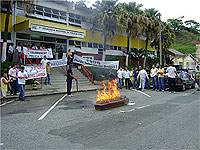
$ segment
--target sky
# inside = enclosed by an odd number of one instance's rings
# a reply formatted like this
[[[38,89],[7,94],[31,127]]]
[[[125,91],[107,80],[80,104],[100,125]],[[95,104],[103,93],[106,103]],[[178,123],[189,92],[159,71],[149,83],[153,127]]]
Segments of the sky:
[[[118,2],[125,2],[127,3],[133,1],[131,2],[135,2],[138,4],[143,4],[143,9],[146,8],[154,8],[160,11],[162,15],[162,21],[168,21],[166,20],[172,18],[176,19],[176,18],[184,16],[183,21],[190,20],[194,20],[200,23],[200,10],[199,12],[200,6],[200,0],[118,0]],[[88,6],[92,6],[92,2],[93,3],[96,1],[94,0],[86,0],[86,4],[87,2]],[[72,0],[75,1],[79,1],[77,0]]]

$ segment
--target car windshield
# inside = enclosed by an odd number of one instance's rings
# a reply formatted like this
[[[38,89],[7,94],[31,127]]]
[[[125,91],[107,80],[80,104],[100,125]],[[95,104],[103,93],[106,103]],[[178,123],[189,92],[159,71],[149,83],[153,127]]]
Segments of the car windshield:
[[[187,78],[187,73],[183,72],[182,72],[178,74],[178,77],[181,78]]]

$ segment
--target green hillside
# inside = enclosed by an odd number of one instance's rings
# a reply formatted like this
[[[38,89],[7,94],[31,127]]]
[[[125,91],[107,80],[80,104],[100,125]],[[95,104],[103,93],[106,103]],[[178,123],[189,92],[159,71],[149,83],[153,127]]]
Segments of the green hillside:
[[[174,44],[169,47],[172,48],[181,52],[185,54],[186,53],[190,53],[194,55],[195,55],[196,49],[197,49],[196,47],[196,43],[197,45],[199,40],[200,42],[200,36],[196,34],[190,32],[182,31],[178,31],[180,32],[176,32],[176,35]]]

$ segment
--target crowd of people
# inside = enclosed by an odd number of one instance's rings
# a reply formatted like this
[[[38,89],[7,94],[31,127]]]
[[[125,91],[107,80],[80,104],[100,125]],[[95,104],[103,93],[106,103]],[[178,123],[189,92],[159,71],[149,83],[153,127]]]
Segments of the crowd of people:
[[[1,101],[2,103],[6,103],[6,96],[9,91],[11,96],[15,95],[19,95],[19,100],[20,100],[24,101],[25,99],[24,93],[25,85],[25,81],[28,77],[27,74],[24,69],[25,69],[24,66],[21,66],[19,69],[19,65],[18,65],[9,66],[9,67],[7,72],[2,72],[1,75],[1,90],[2,96]]]
[[[126,66],[123,70],[122,66],[117,72],[117,78],[118,88],[122,89],[123,84],[126,89],[130,89],[131,87],[134,89],[141,89],[141,91],[144,91],[146,89],[150,89],[151,85],[151,81],[152,83],[152,90],[157,91],[165,91],[165,76],[167,73],[167,77],[169,88],[169,93],[176,93],[177,89],[176,88],[176,79],[178,76],[176,69],[176,68],[171,65],[168,66],[166,70],[160,65],[158,69],[155,65],[152,65],[152,67],[150,70],[149,67],[143,68],[141,66],[133,68],[132,68],[130,72]],[[199,65],[198,67],[197,65],[196,76],[196,80],[199,90],[200,88],[199,82],[200,76]]]

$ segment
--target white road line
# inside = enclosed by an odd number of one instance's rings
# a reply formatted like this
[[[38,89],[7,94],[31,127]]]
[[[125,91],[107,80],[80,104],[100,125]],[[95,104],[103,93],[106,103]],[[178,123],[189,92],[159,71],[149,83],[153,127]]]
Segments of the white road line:
[[[143,106],[136,108],[125,111],[120,111],[117,113],[125,113],[130,112],[135,110],[144,108],[149,106],[151,105],[145,105],[147,106]]]
[[[138,90],[132,89],[132,90],[140,93],[148,97],[152,97],[151,96],[143,92]]]
[[[38,120],[40,120],[44,119],[53,108],[61,101],[68,95],[66,94],[61,98],[55,103],[54,102],[54,106],[53,104],[52,107],[41,116]]]
[[[189,96],[193,94],[198,90],[197,89],[193,90],[193,91],[189,93],[186,93],[182,96]]]
[[[1,107],[7,104],[14,102],[16,100],[12,100],[10,101],[9,101],[5,103],[0,105],[0,107]]]

